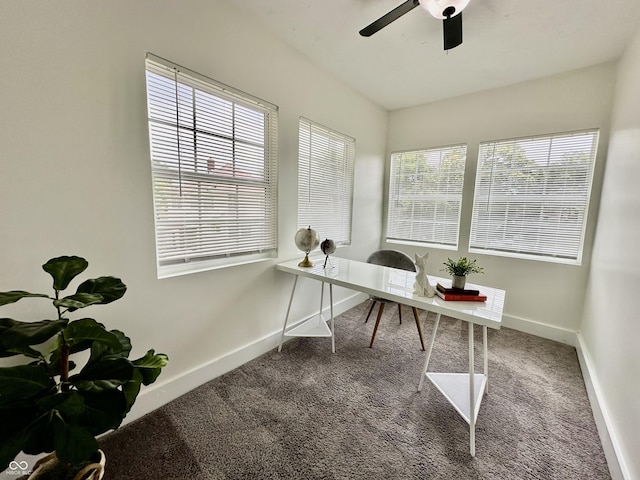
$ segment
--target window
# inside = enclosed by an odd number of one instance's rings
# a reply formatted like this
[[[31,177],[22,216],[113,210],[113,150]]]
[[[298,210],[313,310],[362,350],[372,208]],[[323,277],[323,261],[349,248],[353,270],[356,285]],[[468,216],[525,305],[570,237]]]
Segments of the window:
[[[146,77],[156,236],[156,252],[159,278],[256,260],[274,255],[277,245],[277,173],[276,169],[277,107],[262,101],[148,53],[146,61]]]
[[[585,131],[480,143],[470,241],[470,251],[580,264],[598,137],[598,130]]]
[[[424,150],[392,153],[391,160],[386,239],[391,242],[395,241],[428,244],[445,248],[457,248],[458,244],[460,217],[466,155],[466,145],[451,146]]]
[[[298,215],[298,224],[300,228],[310,226],[317,231],[322,240],[326,238],[332,239],[338,245],[351,244],[351,220],[355,151],[355,139],[314,123],[304,118],[300,118],[299,125]]]

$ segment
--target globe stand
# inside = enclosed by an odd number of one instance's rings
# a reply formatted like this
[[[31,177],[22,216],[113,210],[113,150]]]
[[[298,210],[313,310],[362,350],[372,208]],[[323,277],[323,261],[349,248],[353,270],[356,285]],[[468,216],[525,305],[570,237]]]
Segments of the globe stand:
[[[319,237],[316,231],[309,226],[308,228],[302,228],[297,231],[295,237],[295,242],[300,251],[305,252],[305,257],[297,266],[308,268],[314,266],[314,263],[310,261],[308,255],[313,250],[320,244]]]
[[[305,268],[313,267],[314,265],[314,263],[309,260],[308,253],[309,253],[308,251],[305,255],[304,259],[300,262],[298,264],[299,267],[307,267]]]

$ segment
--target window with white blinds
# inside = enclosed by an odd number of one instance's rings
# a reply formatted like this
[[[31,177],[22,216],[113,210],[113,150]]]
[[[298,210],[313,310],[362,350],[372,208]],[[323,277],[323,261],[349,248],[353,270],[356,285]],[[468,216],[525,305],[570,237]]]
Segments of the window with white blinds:
[[[412,242],[456,249],[458,245],[464,174],[466,159],[466,144],[431,149],[392,153],[391,162],[388,201],[386,241]]]
[[[479,152],[469,251],[579,264],[581,260],[582,249],[598,139],[598,130],[583,131],[481,143]]]
[[[277,107],[148,53],[146,60],[146,77],[156,236],[156,249],[159,278],[256,260],[274,255],[277,245]]]
[[[326,238],[333,239],[336,245],[351,244],[351,223],[355,153],[355,139],[317,124],[305,118],[299,119],[298,206],[298,224],[300,228],[310,226],[317,231],[322,241]]]

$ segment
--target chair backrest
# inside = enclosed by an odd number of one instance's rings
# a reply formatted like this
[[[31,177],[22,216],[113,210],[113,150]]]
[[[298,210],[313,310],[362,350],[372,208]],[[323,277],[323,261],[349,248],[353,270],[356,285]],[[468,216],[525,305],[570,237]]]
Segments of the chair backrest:
[[[373,253],[367,258],[366,262],[378,265],[406,270],[409,271],[416,271],[415,263],[408,255],[403,252],[395,250],[379,250]]]

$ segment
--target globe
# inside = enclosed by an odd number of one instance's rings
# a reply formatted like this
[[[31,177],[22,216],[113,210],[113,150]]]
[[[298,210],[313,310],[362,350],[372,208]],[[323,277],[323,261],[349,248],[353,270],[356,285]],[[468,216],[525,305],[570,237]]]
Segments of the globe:
[[[325,239],[320,245],[321,250],[325,255],[329,255],[334,253],[336,249],[336,246],[334,241],[330,239]]]
[[[302,228],[297,231],[295,235],[295,243],[298,248],[305,253],[305,258],[297,265],[303,267],[311,267],[315,265],[309,260],[308,255],[311,251],[318,247],[320,241],[318,233],[309,226],[308,228]]]
[[[329,259],[329,255],[333,254],[335,252],[336,248],[335,242],[332,240],[328,238],[321,242],[320,247],[321,251],[325,254],[325,261],[323,267],[324,268],[326,268],[327,263]]]

